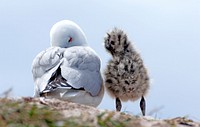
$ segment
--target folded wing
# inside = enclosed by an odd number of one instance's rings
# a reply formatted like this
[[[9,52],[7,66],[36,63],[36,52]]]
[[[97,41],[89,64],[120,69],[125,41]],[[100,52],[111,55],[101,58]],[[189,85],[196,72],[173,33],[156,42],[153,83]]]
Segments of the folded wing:
[[[96,54],[92,49],[88,47],[84,47],[76,46],[77,47],[69,48],[65,49],[67,48],[52,47],[42,52],[37,55],[33,62],[32,69],[33,76],[35,84],[35,97],[40,96],[44,93],[54,91],[58,88],[61,89],[70,89],[85,90],[91,94],[92,96],[96,96],[100,91],[102,83],[102,78],[100,72],[100,60]]]
[[[41,91],[44,90],[47,85],[49,80],[54,72],[55,72],[62,62],[62,59],[64,50],[62,48],[56,47],[51,47],[46,50],[41,52],[37,55],[33,61],[32,66],[32,72],[35,85],[35,87],[34,96],[38,97]]]
[[[102,86],[102,78],[100,72],[100,60],[98,56],[96,54],[91,48],[87,47],[80,46],[76,46],[76,47],[69,48],[65,50],[64,55],[64,60],[61,66],[61,73],[62,75],[73,88],[83,88],[93,96],[95,96],[99,93]]]

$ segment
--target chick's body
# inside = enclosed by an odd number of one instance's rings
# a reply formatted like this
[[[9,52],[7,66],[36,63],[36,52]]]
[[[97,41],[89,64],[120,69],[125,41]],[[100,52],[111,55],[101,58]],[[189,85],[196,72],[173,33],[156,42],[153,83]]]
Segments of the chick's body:
[[[117,57],[109,61],[106,72],[105,71],[106,79],[106,86],[109,92],[112,96],[120,98],[123,101],[132,100],[132,101],[136,100],[142,96],[147,92],[149,85],[148,75],[146,74],[147,72],[142,63],[142,61],[140,58],[136,59],[135,58],[139,57],[137,53],[137,55],[130,56],[132,55],[125,55],[123,58]]]
[[[120,100],[124,101],[128,101],[129,100],[134,101],[140,98],[142,98],[140,103],[141,108],[141,109],[146,107],[145,106],[145,102],[143,97],[147,92],[149,88],[149,77],[147,71],[139,54],[133,47],[130,42],[127,38],[127,35],[121,30],[116,28],[109,33],[108,34],[106,38],[105,36],[105,47],[107,51],[111,54],[113,58],[109,61],[106,69],[104,73],[105,75],[105,85],[107,89],[108,92],[111,96],[116,98],[116,109],[120,111],[121,109],[121,104]],[[145,109],[144,108],[143,114],[144,115],[145,110]]]

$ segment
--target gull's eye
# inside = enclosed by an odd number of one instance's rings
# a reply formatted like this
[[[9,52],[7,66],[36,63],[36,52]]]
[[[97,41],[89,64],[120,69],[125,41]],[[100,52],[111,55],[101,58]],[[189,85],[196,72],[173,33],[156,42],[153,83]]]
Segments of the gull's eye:
[[[68,43],[71,43],[72,41],[72,37],[69,37]]]

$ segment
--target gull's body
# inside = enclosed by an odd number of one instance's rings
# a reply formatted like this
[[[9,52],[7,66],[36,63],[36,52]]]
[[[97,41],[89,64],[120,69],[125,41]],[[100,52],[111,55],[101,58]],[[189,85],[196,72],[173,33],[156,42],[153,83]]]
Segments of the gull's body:
[[[115,29],[108,33],[106,37],[105,38],[105,47],[107,51],[111,54],[113,58],[109,61],[107,67],[105,71],[105,85],[107,89],[107,90],[112,97],[116,98],[116,110],[119,111],[121,110],[121,102],[120,100],[124,101],[128,101],[129,100],[134,101],[140,98],[141,98],[140,105],[143,115],[145,115],[145,100],[143,96],[146,94],[149,88],[149,77],[146,69],[140,56],[132,46],[130,41],[128,39],[126,34],[121,30],[115,28]]]
[[[78,25],[68,20],[64,20],[55,24],[52,28],[50,33],[51,45],[52,46],[38,54],[34,60],[32,65],[32,69],[33,77],[35,85],[34,96],[36,97],[55,98],[59,99],[87,105],[94,106],[95,107],[99,105],[103,97],[104,91],[103,86],[103,82],[100,71],[100,66],[101,62],[97,54],[87,45],[86,38],[83,32]]]

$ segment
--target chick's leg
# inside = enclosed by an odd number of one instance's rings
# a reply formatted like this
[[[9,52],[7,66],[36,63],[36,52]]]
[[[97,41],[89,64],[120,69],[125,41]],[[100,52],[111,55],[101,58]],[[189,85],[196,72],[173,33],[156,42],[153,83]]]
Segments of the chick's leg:
[[[142,96],[140,103],[140,107],[142,112],[142,115],[145,116],[146,104],[144,97]]]
[[[116,111],[121,111],[121,107],[122,107],[120,99],[117,97],[116,100]]]

